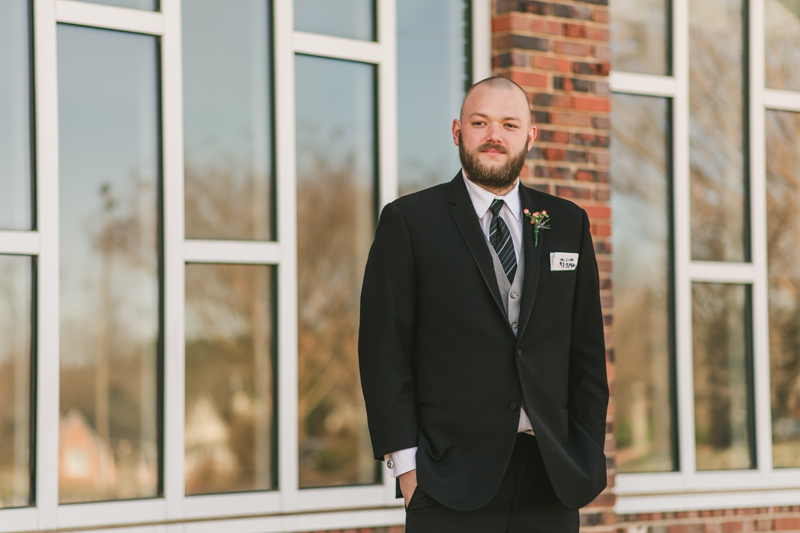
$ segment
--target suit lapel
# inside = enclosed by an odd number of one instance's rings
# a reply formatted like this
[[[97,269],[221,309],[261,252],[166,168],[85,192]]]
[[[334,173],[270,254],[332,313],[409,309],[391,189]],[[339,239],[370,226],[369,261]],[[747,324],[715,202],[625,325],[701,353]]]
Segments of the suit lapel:
[[[522,236],[524,244],[523,249],[525,260],[525,276],[523,281],[522,298],[520,306],[520,327],[517,339],[522,339],[535,301],[542,262],[542,256],[546,231],[540,231],[538,246],[534,247],[534,232],[528,218],[524,216]],[[523,211],[527,208],[531,213],[539,211],[534,202],[532,191],[520,184],[520,198]]]
[[[450,183],[450,200],[451,206],[450,211],[473,257],[477,264],[482,276],[501,312],[506,315],[498,286],[491,255],[488,249],[484,235],[468,192],[461,171]]]

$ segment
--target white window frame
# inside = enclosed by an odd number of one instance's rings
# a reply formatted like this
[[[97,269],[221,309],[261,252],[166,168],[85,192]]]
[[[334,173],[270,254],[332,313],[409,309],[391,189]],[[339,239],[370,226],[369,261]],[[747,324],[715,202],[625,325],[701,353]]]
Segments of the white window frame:
[[[377,42],[368,42],[294,31],[293,0],[274,0],[273,15],[276,176],[277,241],[268,242],[197,240],[184,239],[183,117],[181,0],[161,0],[161,12],[149,12],[69,0],[33,0],[34,83],[37,229],[33,231],[0,231],[0,253],[33,256],[37,262],[36,394],[35,505],[27,508],[0,509],[0,533],[49,529],[77,531],[89,528],[128,533],[209,532],[253,533],[389,526],[404,523],[403,502],[395,498],[395,481],[384,472],[382,485],[310,489],[298,489],[297,289],[295,167],[295,57],[297,53],[359,61],[377,66],[380,181],[380,207],[396,198],[398,189],[397,134],[396,0],[377,0]],[[164,496],[154,499],[58,505],[59,398],[59,190],[57,56],[56,29],[58,22],[160,36],[163,181],[164,283]],[[227,263],[273,265],[278,269],[278,399],[278,490],[232,494],[187,496],[184,492],[184,459],[185,267],[187,263]],[[475,81],[489,76],[491,71],[491,9],[489,0],[472,0],[472,74]]]
[[[800,501],[800,468],[773,469],[770,394],[766,204],[765,109],[800,111],[800,93],[766,89],[764,0],[749,0],[749,68],[750,232],[752,263],[695,261],[691,259],[689,104],[689,0],[672,0],[672,76],[645,75],[613,71],[610,76],[611,90],[615,93],[665,97],[672,100],[672,146],[674,215],[674,258],[676,357],[679,471],[666,473],[617,473],[615,511],[620,514],[791,505]],[[757,468],[752,470],[697,471],[695,461],[694,388],[692,342],[692,282],[730,283],[752,286],[753,346],[756,456]]]

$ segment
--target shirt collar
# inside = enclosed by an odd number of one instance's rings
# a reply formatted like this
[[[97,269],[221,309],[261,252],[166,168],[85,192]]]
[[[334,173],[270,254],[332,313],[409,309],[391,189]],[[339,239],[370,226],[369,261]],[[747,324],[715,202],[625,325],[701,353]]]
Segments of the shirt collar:
[[[466,186],[474,208],[479,219],[483,218],[494,199],[502,199],[517,221],[520,217],[520,209],[521,205],[519,193],[519,177],[515,182],[514,186],[505,196],[498,196],[471,181],[463,171],[462,172]]]

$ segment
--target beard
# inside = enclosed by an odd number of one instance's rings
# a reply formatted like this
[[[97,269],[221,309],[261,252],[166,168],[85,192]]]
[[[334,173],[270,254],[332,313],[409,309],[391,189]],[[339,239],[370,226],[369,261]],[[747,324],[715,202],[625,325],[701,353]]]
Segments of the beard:
[[[511,186],[519,175],[524,164],[528,150],[527,141],[524,148],[515,154],[511,153],[506,163],[499,167],[489,168],[482,164],[478,158],[478,154],[486,150],[493,149],[508,154],[509,150],[503,146],[489,143],[481,145],[476,149],[467,151],[459,132],[459,153],[462,166],[470,181],[487,188],[503,190]]]

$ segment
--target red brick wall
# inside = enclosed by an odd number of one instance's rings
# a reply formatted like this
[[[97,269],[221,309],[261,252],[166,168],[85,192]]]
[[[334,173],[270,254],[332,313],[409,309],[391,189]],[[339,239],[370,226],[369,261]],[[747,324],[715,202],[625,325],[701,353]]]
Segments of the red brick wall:
[[[601,277],[601,296],[604,308],[609,379],[613,389],[612,314],[610,241],[611,221],[609,179],[610,92],[607,78],[610,68],[608,0],[569,0],[547,1],[525,0],[493,0],[492,53],[494,74],[510,78],[525,88],[530,97],[532,118],[539,130],[538,138],[530,152],[522,176],[525,184],[578,203],[589,213]],[[581,514],[582,531],[616,531],[614,484],[614,444],[613,433],[614,407],[612,394],[607,426],[606,452],[609,459],[609,487]]]
[[[723,533],[746,532],[767,532],[800,533],[800,504],[795,506],[720,510],[619,515],[618,533]]]

